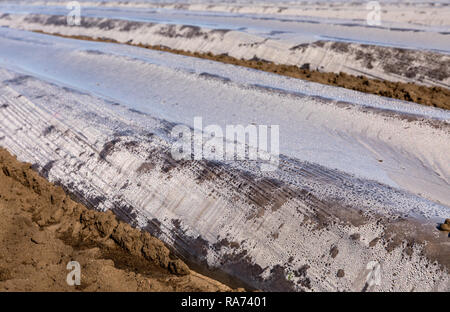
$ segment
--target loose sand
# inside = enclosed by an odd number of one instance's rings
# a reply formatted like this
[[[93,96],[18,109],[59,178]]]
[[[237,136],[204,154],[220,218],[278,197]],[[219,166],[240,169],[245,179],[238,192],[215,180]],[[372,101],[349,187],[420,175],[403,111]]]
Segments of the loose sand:
[[[0,245],[0,291],[230,291],[230,288],[216,281],[190,270],[185,263],[172,254],[161,241],[120,221],[110,212],[103,213],[91,210],[74,201],[58,186],[53,185],[33,171],[31,165],[19,162],[5,150],[0,148]],[[66,281],[67,275],[70,271],[65,268],[70,261],[79,261],[81,268],[81,286],[69,286]]]

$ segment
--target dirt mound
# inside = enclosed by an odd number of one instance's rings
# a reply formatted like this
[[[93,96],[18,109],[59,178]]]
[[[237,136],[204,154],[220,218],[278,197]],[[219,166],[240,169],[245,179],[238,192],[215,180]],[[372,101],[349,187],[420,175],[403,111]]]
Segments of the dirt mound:
[[[2,248],[0,250],[0,291],[228,291],[232,289],[220,283],[190,270],[186,264],[171,253],[163,243],[150,235],[116,219],[112,212],[99,212],[91,210],[72,200],[61,188],[50,183],[33,171],[30,165],[19,162],[5,150],[0,148],[0,239]],[[70,272],[66,267],[70,261],[77,261],[81,268],[81,285],[72,287],[66,282],[67,276]]]

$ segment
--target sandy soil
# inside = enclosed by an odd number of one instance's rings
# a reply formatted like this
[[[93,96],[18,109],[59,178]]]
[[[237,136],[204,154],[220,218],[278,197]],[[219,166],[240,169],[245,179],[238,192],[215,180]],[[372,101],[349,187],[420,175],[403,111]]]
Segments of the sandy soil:
[[[349,89],[382,96],[445,109],[450,109],[450,90],[442,87],[421,85],[413,83],[397,82],[369,78],[362,75],[357,76],[340,72],[341,73],[324,72],[310,68],[310,64],[306,63],[301,66],[277,64],[269,61],[258,59],[245,60],[235,58],[225,54],[219,55],[215,55],[211,53],[204,53],[184,51],[161,46],[155,46],[139,44],[127,43],[126,44],[144,48],[163,51],[178,54],[212,60],[256,69],[277,74],[306,80],[310,81]],[[100,39],[87,36],[74,36],[62,35],[58,33],[47,33],[36,29],[34,32],[81,40],[121,43],[113,39],[104,38]],[[401,54],[407,53],[406,50],[396,49]],[[320,41],[314,44],[323,45],[324,43]]]
[[[59,187],[51,184],[32,170],[30,165],[19,162],[5,150],[0,148],[0,245],[0,291],[230,291],[230,288],[216,281],[190,270],[185,263],[172,254],[161,241],[116,219],[112,212],[98,212],[90,210],[74,201]],[[67,275],[70,271],[65,268],[70,261],[79,261],[81,268],[81,286],[69,286],[66,281]]]

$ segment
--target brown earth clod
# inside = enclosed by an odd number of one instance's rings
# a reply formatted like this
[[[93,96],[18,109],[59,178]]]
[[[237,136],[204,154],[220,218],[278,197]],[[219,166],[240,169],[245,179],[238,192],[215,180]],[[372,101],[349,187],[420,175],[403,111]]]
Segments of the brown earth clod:
[[[61,187],[51,184],[32,169],[30,164],[20,163],[4,149],[0,148],[0,216],[0,291],[232,291],[229,287],[214,280],[190,270],[184,262],[178,258],[158,239],[117,219],[113,212],[102,212],[91,210],[72,200]],[[72,261],[80,262],[81,269],[81,286],[70,286],[66,281],[68,271],[66,265]]]
[[[442,224],[440,224],[439,228],[441,231],[445,231],[450,232],[450,224],[444,223]]]

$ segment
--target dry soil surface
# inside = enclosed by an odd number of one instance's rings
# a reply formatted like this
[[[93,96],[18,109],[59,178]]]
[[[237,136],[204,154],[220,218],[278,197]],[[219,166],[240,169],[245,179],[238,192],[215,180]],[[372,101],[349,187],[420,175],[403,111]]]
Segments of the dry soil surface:
[[[36,173],[29,164],[19,162],[5,150],[0,147],[0,291],[230,291],[230,287],[190,270],[185,263],[172,254],[162,242],[152,236],[116,219],[113,213],[90,210],[70,198],[61,187],[53,185]],[[67,276],[72,270],[66,268],[70,261],[77,261],[81,268],[81,285],[70,286],[66,281]]]

